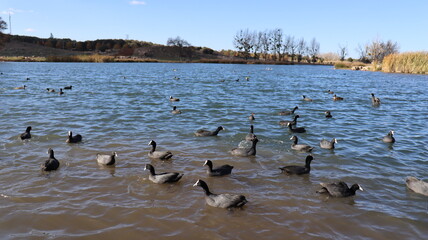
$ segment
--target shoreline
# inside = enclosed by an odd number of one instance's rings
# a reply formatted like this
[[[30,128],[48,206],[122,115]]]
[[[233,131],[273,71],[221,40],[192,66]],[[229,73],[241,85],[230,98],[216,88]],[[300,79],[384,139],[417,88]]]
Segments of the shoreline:
[[[187,60],[169,60],[146,58],[137,58],[133,57],[129,58],[106,56],[102,55],[88,55],[86,59],[80,59],[67,56],[38,57],[14,56],[0,56],[0,62],[77,62],[87,62],[110,63],[133,63],[131,62],[140,63],[197,63],[220,64],[243,64],[266,65],[299,65],[332,66],[335,64],[333,63],[315,63],[297,62],[293,62],[285,61],[287,62],[266,61],[256,60],[234,59],[209,59]]]

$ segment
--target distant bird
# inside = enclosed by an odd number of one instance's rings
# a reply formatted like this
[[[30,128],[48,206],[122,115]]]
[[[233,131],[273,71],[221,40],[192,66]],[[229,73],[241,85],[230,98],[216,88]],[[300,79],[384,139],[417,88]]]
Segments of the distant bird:
[[[28,139],[32,138],[31,137],[30,130],[31,132],[32,128],[33,127],[29,126],[26,128],[26,131],[20,135],[21,140]]]
[[[25,85],[22,86],[13,88],[16,89],[26,89],[27,86]]]
[[[148,154],[149,157],[152,158],[156,159],[165,160],[169,159],[174,155],[169,151],[156,151],[156,142],[153,140],[151,140],[148,145],[150,145],[152,146],[151,150]]]
[[[382,141],[386,143],[394,143],[395,141],[394,135],[394,131],[391,130],[387,135],[383,137]]]
[[[255,156],[256,154],[256,145],[258,141],[257,137],[251,139],[252,144],[251,147],[247,148],[240,147],[232,149],[231,152],[232,155],[237,156],[244,156],[242,157],[251,156]]]
[[[180,80],[180,78],[176,76],[172,79],[176,80]]]
[[[381,102],[379,98],[375,97],[374,93],[371,93],[371,97],[372,95],[371,100],[373,105],[379,105]]]
[[[303,127],[298,127],[292,128],[292,124],[290,123],[287,124],[287,125],[289,129],[290,132],[297,133],[302,133],[306,132],[305,128]]]
[[[64,94],[63,89],[61,87],[60,90],[58,93],[60,95]]]
[[[249,81],[250,77],[248,75],[247,77],[246,75],[245,80]]]
[[[171,96],[170,96],[169,100],[172,101],[180,101],[180,99],[179,98],[175,98]]]
[[[333,197],[346,197],[353,196],[357,190],[359,190],[363,191],[363,188],[358,184],[354,184],[349,188],[347,184],[345,182],[341,181],[340,182],[328,183],[321,183],[319,184],[323,187],[321,189],[316,192],[319,193],[323,193],[328,194]]]
[[[146,164],[144,170],[149,170],[150,174],[149,175],[149,180],[155,183],[161,184],[166,183],[172,183],[176,182],[180,180],[184,174],[176,172],[167,172],[156,174],[155,171],[154,167],[150,164]]]
[[[252,114],[248,117],[250,121],[251,121],[255,120],[255,116],[254,118],[255,113],[250,113]]]
[[[328,90],[327,93],[332,94],[334,94],[334,92],[330,90]]]
[[[334,94],[333,99],[335,101],[344,100],[344,98],[343,97],[339,97],[335,95],[337,94]]]
[[[55,92],[55,89],[51,88],[47,88],[47,91],[50,92]]]
[[[50,148],[48,149],[49,159],[45,161],[45,163],[41,165],[41,169],[44,171],[48,171],[57,170],[60,164],[58,160],[54,157],[54,151]]]
[[[291,165],[279,168],[282,172],[287,174],[288,175],[293,175],[293,174],[297,175],[308,174],[310,171],[310,166],[312,159],[313,161],[313,157],[312,155],[308,155],[306,158],[305,162],[305,166],[301,166]]]
[[[302,95],[303,100],[306,101],[314,101],[312,99],[307,97],[304,95]]]
[[[250,132],[246,135],[245,139],[246,141],[250,141],[254,138],[256,138],[256,135],[254,133],[254,127],[252,124],[250,127]]]
[[[293,142],[291,145],[291,149],[299,151],[302,151],[309,152],[313,150],[313,147],[312,147],[308,145],[302,144],[298,144],[298,138],[297,136],[293,136],[289,139],[294,141]]]
[[[173,106],[173,110],[170,112],[173,114],[180,114],[183,113],[179,110],[178,110],[176,106]]]
[[[247,201],[245,196],[241,195],[229,194],[215,194],[211,192],[210,191],[207,184],[202,180],[198,179],[196,183],[192,186],[199,186],[204,190],[205,194],[205,200],[208,205],[213,207],[226,208],[228,209],[233,208],[239,208],[245,205],[248,201]]]
[[[279,115],[290,115],[294,114],[294,113],[298,108],[298,106],[296,106],[292,109],[294,110],[288,111],[282,111],[277,114]]]
[[[210,176],[222,176],[226,175],[231,174],[232,170],[234,167],[230,165],[227,164],[219,166],[220,167],[213,168],[213,164],[211,160],[206,160],[203,166],[207,166],[207,174]]]
[[[320,143],[320,147],[324,149],[334,149],[335,147],[335,143],[337,143],[336,137],[335,139],[334,137],[331,141],[325,140],[327,139],[322,139]]]
[[[26,79],[27,81],[31,79],[29,78],[28,76]]]
[[[201,129],[197,130],[194,134],[197,136],[217,136],[218,134],[221,130],[225,130],[226,129],[221,126],[220,126],[214,131],[210,131],[205,129]]]
[[[418,179],[416,177],[412,177],[410,176],[406,178],[406,187],[415,192],[423,195],[428,196],[428,183]]]
[[[325,113],[325,117],[327,118],[331,118],[334,116],[332,116],[330,111],[326,111]]]
[[[74,136],[73,137],[72,131],[68,131],[68,137],[66,141],[66,143],[77,143],[82,141],[82,136],[79,134],[78,134]]]
[[[284,120],[279,122],[280,125],[284,125],[286,126],[290,123],[292,125],[296,125],[297,123],[297,118],[298,118],[301,116],[297,115],[293,117],[295,118],[291,121]]]
[[[72,88],[71,84],[70,86],[66,86],[65,85],[64,90],[71,90]]]
[[[103,154],[97,153],[97,158],[96,158],[98,163],[102,165],[108,165],[106,166],[114,165],[115,163],[115,158],[117,157],[117,153],[115,152],[111,153],[113,154]]]

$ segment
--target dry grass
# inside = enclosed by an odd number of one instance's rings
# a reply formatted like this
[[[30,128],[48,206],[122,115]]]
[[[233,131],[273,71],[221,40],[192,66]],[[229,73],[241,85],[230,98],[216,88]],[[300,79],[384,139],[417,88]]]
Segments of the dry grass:
[[[46,60],[45,57],[35,57],[17,56],[0,56],[0,61],[13,62],[44,62]]]
[[[114,57],[110,56],[100,55],[76,55],[74,56],[50,56],[46,57],[46,61],[49,62],[96,62],[100,63],[105,62],[112,62],[114,61]]]
[[[382,65],[382,71],[386,72],[397,73],[401,73],[424,74],[428,74],[428,52],[405,52],[407,53],[393,54],[389,55],[384,58]]]
[[[352,62],[346,61],[337,61],[335,62],[334,63],[334,68],[337,69],[352,69],[354,67],[362,67],[367,66],[369,65],[361,62],[356,61]]]

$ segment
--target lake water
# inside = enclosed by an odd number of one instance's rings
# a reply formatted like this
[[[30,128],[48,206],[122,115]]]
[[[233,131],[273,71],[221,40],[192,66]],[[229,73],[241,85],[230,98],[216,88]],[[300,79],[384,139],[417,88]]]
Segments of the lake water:
[[[336,70],[329,66],[293,66],[138,63],[0,63],[0,183],[0,239],[7,239],[249,239],[425,239],[428,235],[428,197],[411,192],[405,185],[405,176],[414,176],[427,180],[428,164],[428,76]],[[289,120],[292,116],[278,116],[279,111],[290,110],[298,105],[298,126],[307,128],[307,133],[297,134],[301,142],[314,146],[311,174],[304,176],[288,176],[280,173],[279,167],[287,165],[303,165],[307,154],[291,150],[288,129],[278,124],[279,120]],[[202,188],[192,186],[199,179],[205,179],[213,193],[233,193],[246,195],[248,202],[244,208],[230,211],[206,205]],[[317,194],[321,182],[339,181],[360,184],[365,190],[349,198],[336,199]],[[240,145],[251,127],[248,115],[255,113],[254,128],[259,140],[256,157],[234,157],[228,151]],[[144,165],[151,162],[158,172],[175,171],[184,173],[184,177],[176,184],[159,185],[150,182]],[[229,164],[234,166],[232,174],[221,178],[208,178],[202,165],[208,158],[216,165]],[[156,140],[159,150],[170,150],[174,155],[170,161],[151,160],[147,157],[149,140]],[[40,171],[40,165],[48,158],[47,149],[52,148],[61,165],[59,170],[47,174]],[[117,165],[112,168],[100,167],[96,162],[96,153],[118,152]],[[193,133],[202,128],[213,130],[220,126],[226,127],[217,137],[195,137]],[[338,139],[334,152],[319,148],[320,139]],[[83,136],[83,142],[78,144],[64,143],[70,130]],[[62,96],[45,91],[47,87],[57,89],[68,85],[74,86]],[[380,140],[391,130],[395,131],[396,144],[385,144]],[[18,138],[27,126],[32,126],[32,139],[23,141]],[[379,107],[372,106],[369,93],[373,93],[383,101]],[[329,89],[345,100],[333,102]],[[180,116],[171,114],[173,104],[183,112]],[[323,113],[329,109],[334,117],[326,120]],[[312,98],[313,102],[302,102],[302,94]],[[170,103],[169,96],[181,98],[180,102]],[[13,89],[26,84],[27,90]]]

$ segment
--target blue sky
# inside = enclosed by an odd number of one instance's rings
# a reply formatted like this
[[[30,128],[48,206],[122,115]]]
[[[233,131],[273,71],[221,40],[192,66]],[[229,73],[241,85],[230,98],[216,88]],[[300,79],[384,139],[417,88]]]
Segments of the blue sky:
[[[226,49],[233,49],[233,37],[240,29],[248,29],[254,31],[262,31],[268,29],[281,28],[285,34],[298,38],[302,37],[308,41],[315,37],[320,44],[322,53],[338,51],[340,45],[347,46],[351,57],[359,57],[355,51],[358,44],[363,45],[375,39],[397,41],[401,52],[428,50],[428,0],[409,0],[405,1],[393,0],[362,0],[358,1],[318,0],[295,1],[285,0],[218,0],[214,1],[204,0],[37,0],[0,0],[0,17],[8,23],[10,11],[12,22],[12,34],[25,35],[47,38],[51,33],[58,38],[68,38],[80,41],[102,39],[132,39],[162,44],[166,44],[167,38],[179,36],[195,46],[206,46],[217,50]]]

